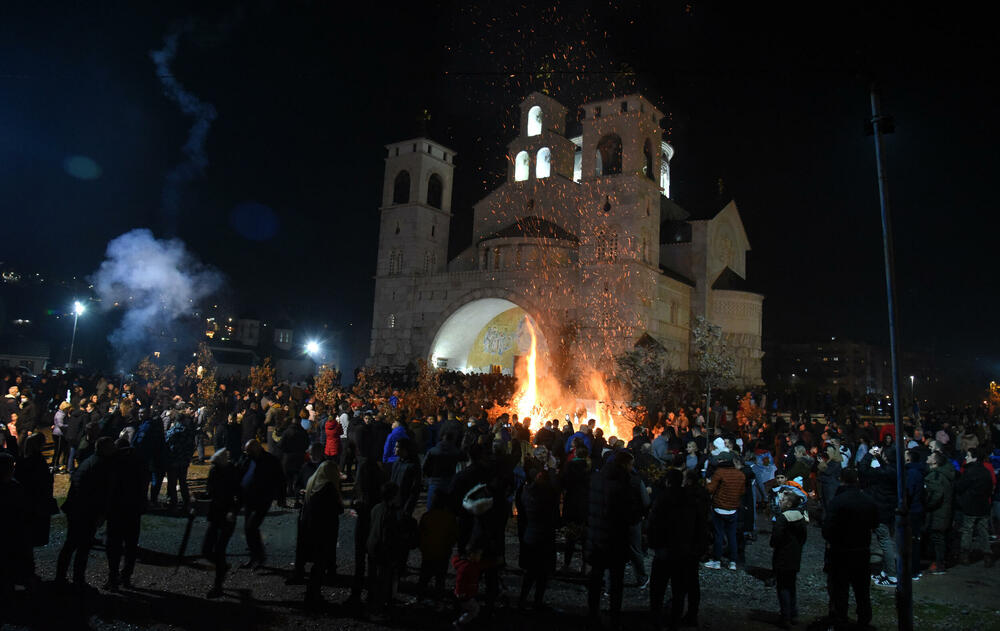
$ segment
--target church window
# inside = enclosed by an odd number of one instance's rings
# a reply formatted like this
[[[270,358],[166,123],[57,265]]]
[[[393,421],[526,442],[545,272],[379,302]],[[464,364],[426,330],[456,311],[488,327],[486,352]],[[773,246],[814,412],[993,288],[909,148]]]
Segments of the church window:
[[[399,157],[399,147],[396,147],[395,150],[395,156]]]
[[[428,154],[432,154],[432,149],[431,145],[428,144],[426,148]]]
[[[398,249],[390,251],[389,260],[389,264],[388,275],[396,275],[401,273],[402,265],[402,251]]]
[[[551,172],[551,150],[547,147],[542,147],[538,152],[536,158],[536,178],[540,179],[549,177]]]
[[[542,111],[541,107],[536,105],[530,108],[528,113],[527,130],[527,136],[536,136],[541,134],[542,130]]]
[[[528,179],[530,170],[530,158],[527,151],[522,151],[517,154],[515,161],[515,170],[514,177],[515,181],[524,181]]]
[[[388,328],[395,328],[396,326],[396,314],[393,313],[388,316],[387,320],[387,324]]]
[[[431,237],[433,237],[435,236],[436,228],[436,224],[431,226]]]
[[[427,192],[427,204],[432,207],[440,209],[442,207],[443,195],[443,183],[441,178],[436,174],[432,174],[429,178]]]
[[[413,143],[412,147],[412,151],[415,152],[417,152],[417,144],[415,143]]]
[[[663,191],[663,195],[669,198],[670,179],[669,158],[665,152],[661,154],[660,183],[660,187]]]
[[[400,233],[400,226],[398,222],[397,221],[394,232],[397,235],[401,234]]]
[[[617,233],[613,231],[599,232],[596,239],[596,254],[598,260],[613,261],[617,259]]]
[[[408,203],[410,194],[410,176],[407,170],[402,170],[395,176],[393,191],[393,204],[401,204]]]
[[[644,175],[649,179],[655,182],[656,180],[656,175],[654,172],[654,152],[652,148],[652,144],[650,139],[647,139],[644,145],[643,151],[644,157]]]
[[[599,157],[597,175],[607,175],[620,174],[622,171],[622,142],[620,137],[616,134],[610,134],[603,137],[598,144],[597,151]]]

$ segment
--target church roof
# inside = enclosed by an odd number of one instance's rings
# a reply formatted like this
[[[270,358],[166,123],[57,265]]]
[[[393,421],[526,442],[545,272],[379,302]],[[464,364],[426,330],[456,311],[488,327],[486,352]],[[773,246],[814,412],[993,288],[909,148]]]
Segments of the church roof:
[[[660,195],[660,215],[661,221],[682,221],[688,219],[692,214],[667,197]]]
[[[751,292],[753,291],[746,280],[730,268],[726,267],[712,285],[712,289],[717,290],[725,290]]]
[[[690,286],[691,287],[695,287],[696,283],[692,280],[681,274],[660,264],[659,268],[661,273],[666,276],[673,279]]]
[[[524,237],[548,239],[579,242],[578,237],[556,224],[536,216],[528,216],[517,220],[512,224],[492,234],[482,238],[480,242],[496,239]]]

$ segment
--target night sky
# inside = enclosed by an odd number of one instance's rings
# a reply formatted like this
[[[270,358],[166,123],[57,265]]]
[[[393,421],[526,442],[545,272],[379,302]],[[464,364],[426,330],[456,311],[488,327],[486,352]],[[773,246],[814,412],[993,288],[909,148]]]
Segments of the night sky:
[[[765,339],[791,341],[839,336],[882,343],[886,338],[880,231],[872,139],[864,134],[870,76],[882,79],[884,110],[895,117],[896,133],[885,140],[896,235],[902,345],[986,361],[1000,356],[1000,339],[993,331],[1000,300],[993,282],[997,229],[991,180],[998,171],[997,104],[993,98],[995,38],[982,17],[945,3],[835,3],[821,13],[810,3],[610,2],[515,3],[462,1],[391,4],[278,0],[234,3],[4,2],[0,8],[0,259],[21,271],[80,277],[97,269],[109,239],[138,226],[184,240],[195,254],[227,275],[226,296],[236,310],[347,329],[355,362],[361,362],[368,346],[385,144],[422,133],[457,151],[452,254],[471,239],[471,206],[505,177],[504,146],[513,138],[518,102],[532,90],[543,89],[568,106],[638,91],[669,113],[666,127],[676,153],[672,166],[672,198],[696,214],[705,214],[735,197],[750,237],[749,282],[765,295]],[[173,34],[178,44],[171,76],[216,113],[205,136],[203,170],[164,196],[168,175],[181,164],[193,119],[167,97],[150,55]]]

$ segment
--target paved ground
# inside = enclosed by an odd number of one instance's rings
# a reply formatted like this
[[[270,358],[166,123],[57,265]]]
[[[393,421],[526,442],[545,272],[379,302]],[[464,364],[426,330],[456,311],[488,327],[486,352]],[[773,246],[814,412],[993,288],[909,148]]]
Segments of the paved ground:
[[[234,570],[226,584],[226,598],[210,601],[202,598],[212,584],[212,567],[197,556],[206,527],[203,517],[195,521],[190,545],[180,565],[176,554],[187,519],[158,512],[143,517],[142,553],[134,581],[135,589],[115,594],[95,591],[84,596],[58,590],[52,583],[55,557],[63,541],[64,518],[54,518],[52,542],[35,553],[43,583],[34,598],[20,593],[20,612],[0,612],[5,629],[200,629],[215,631],[231,629],[447,629],[454,617],[450,608],[414,604],[397,606],[390,621],[380,625],[351,615],[337,606],[348,596],[348,581],[340,578],[323,590],[330,607],[320,612],[306,611],[301,605],[304,587],[283,584],[293,561],[296,511],[280,508],[267,517],[263,528],[268,555],[267,568],[260,571]],[[777,603],[773,589],[764,585],[771,565],[766,524],[757,542],[747,547],[747,571],[701,570],[702,599],[701,618],[703,630],[775,629]],[[915,585],[917,629],[1000,631],[1000,567],[988,571],[979,565],[954,569],[944,576],[927,576]],[[546,600],[561,611],[543,614],[503,607],[492,620],[476,624],[475,629],[585,629],[586,589],[580,578],[559,577],[551,586]],[[818,528],[811,527],[798,582],[802,628],[826,628],[816,621],[826,612],[827,600],[822,563],[822,540]],[[638,631],[649,627],[647,593],[630,584],[625,591],[625,628]],[[896,628],[892,590],[873,589],[877,628]],[[342,520],[340,538],[340,574],[353,572],[351,546],[354,521],[347,516]],[[519,584],[516,536],[508,532],[509,570],[502,581],[513,603]],[[102,586],[107,574],[103,548],[93,549],[88,576],[91,585]],[[234,567],[247,559],[241,519],[229,548]],[[402,582],[400,596],[409,597],[413,593],[414,576]],[[206,468],[192,467],[195,490]],[[66,476],[58,476],[57,491],[64,492]],[[418,565],[418,554],[413,553],[411,567]]]

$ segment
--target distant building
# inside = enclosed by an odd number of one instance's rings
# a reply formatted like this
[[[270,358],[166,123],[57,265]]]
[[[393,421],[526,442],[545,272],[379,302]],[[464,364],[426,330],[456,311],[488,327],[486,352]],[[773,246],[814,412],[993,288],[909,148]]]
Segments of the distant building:
[[[316,374],[318,366],[316,360],[305,352],[302,344],[297,344],[294,334],[294,326],[290,320],[283,319],[269,325],[252,316],[244,316],[233,319],[226,319],[225,323],[217,324],[215,318],[206,318],[206,336],[210,338],[209,346],[217,362],[217,373],[221,378],[248,377],[251,367],[258,365],[267,357],[271,358],[278,381],[298,382],[303,381]]]
[[[663,140],[660,111],[640,94],[584,104],[580,130],[569,131],[566,107],[541,93],[532,93],[521,103],[519,133],[508,145],[508,180],[474,206],[473,244],[453,259],[447,260],[455,151],[423,137],[387,145],[369,366],[394,369],[423,358],[440,367],[467,372],[512,372],[518,358],[527,354],[533,329],[544,357],[560,354],[578,368],[600,368],[648,334],[669,352],[675,369],[688,369],[691,354],[690,331],[695,316],[703,316],[722,327],[728,346],[736,355],[738,383],[749,387],[761,383],[761,322],[764,297],[746,286],[746,254],[751,247],[734,202],[702,215],[693,215],[670,200],[670,162],[675,150]]]
[[[15,335],[0,337],[0,368],[23,368],[34,374],[42,373],[49,366],[49,344]]]

